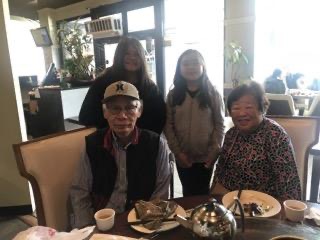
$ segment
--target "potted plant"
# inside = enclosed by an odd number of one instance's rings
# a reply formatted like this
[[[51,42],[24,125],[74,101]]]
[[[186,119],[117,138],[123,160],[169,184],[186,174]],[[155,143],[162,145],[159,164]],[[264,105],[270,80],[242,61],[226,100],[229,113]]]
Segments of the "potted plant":
[[[244,52],[242,47],[238,44],[236,42],[232,41],[225,48],[225,62],[226,66],[230,66],[231,78],[233,86],[233,87],[237,87],[239,84],[239,70],[242,63],[248,64],[248,59]]]
[[[92,80],[92,73],[93,67],[92,65],[93,55],[87,53],[91,43],[92,43],[92,38],[83,31],[80,24],[76,20],[74,24],[69,24],[63,23],[61,29],[58,30],[57,34],[59,43],[61,43],[63,48],[66,50],[67,54],[64,61],[64,68],[68,74],[71,78],[71,82],[74,81]]]

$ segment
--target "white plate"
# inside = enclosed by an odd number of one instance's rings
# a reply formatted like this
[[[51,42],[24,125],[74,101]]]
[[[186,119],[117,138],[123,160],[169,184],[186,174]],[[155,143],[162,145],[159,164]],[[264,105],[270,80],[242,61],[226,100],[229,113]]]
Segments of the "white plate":
[[[151,233],[156,231],[159,232],[166,231],[174,228],[180,225],[179,224],[179,223],[175,221],[171,221],[173,222],[163,222],[160,228],[156,230],[150,230],[146,228],[142,225],[131,225],[132,228],[140,232],[145,233]],[[174,215],[178,214],[181,216],[186,217],[186,213],[185,211],[179,204],[174,214],[173,214],[169,217],[174,217]],[[136,216],[136,213],[135,209],[133,209],[129,212],[128,217],[128,222],[139,220]]]
[[[281,209],[281,205],[280,204],[276,199],[269,195],[265,193],[260,192],[251,190],[243,190],[240,197],[240,201],[242,205],[245,204],[253,203],[253,202],[261,206],[262,205],[263,207],[270,206],[271,208],[270,210],[261,215],[256,215],[256,217],[271,217],[279,213]],[[223,196],[222,201],[223,205],[226,207],[233,201],[235,196],[237,196],[238,192],[237,190],[228,193]],[[240,215],[239,209],[235,212]],[[249,216],[249,214],[245,212],[245,216]],[[232,206],[231,209],[233,208]]]
[[[134,238],[126,237],[117,235],[101,234],[95,234],[89,239],[92,240],[134,240],[137,238]]]

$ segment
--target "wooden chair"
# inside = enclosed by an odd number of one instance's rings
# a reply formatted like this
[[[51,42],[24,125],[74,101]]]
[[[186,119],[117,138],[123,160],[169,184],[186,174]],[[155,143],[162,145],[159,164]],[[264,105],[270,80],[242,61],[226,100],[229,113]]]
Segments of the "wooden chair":
[[[266,95],[270,103],[270,105],[267,111],[267,115],[290,115],[288,116],[298,115],[298,113],[295,109],[294,103],[293,99],[291,95],[279,94],[274,94],[266,93]]]
[[[304,116],[315,116],[320,117],[320,95],[317,95],[313,100],[309,109],[310,110],[305,110],[304,112]]]
[[[305,201],[309,194],[309,190],[307,187],[311,179],[311,174],[308,173],[308,169],[309,161],[308,163],[309,155],[310,151],[313,146],[318,143],[319,139],[319,123],[320,119],[313,117],[299,117],[271,116],[267,116],[275,121],[284,128],[290,137],[294,148],[298,173],[300,178],[302,190],[302,197]]]
[[[13,147],[19,171],[21,175],[30,181],[33,190],[38,221],[39,225],[51,227],[60,231],[64,231],[68,230],[68,211],[67,202],[69,190],[75,170],[85,144],[85,137],[96,130],[93,128],[84,128],[48,136],[25,142],[18,144],[14,144]]]

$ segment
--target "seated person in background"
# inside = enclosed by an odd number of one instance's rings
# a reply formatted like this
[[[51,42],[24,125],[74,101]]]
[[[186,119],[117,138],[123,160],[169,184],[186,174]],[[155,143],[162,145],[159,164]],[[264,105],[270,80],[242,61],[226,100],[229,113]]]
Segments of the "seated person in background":
[[[118,214],[130,208],[138,200],[148,200],[156,198],[167,199],[171,172],[169,164],[169,151],[166,142],[157,134],[148,130],[140,129],[136,127],[136,122],[142,113],[142,103],[139,99],[139,95],[137,90],[134,85],[123,81],[118,81],[108,86],[105,91],[104,98],[102,102],[104,115],[108,122],[110,128],[98,130],[94,133],[86,137],[86,149],[73,181],[70,192],[70,197],[73,210],[70,221],[73,228],[79,228],[93,223],[93,216],[95,211],[104,208],[113,208]]]
[[[267,93],[280,94],[285,94],[287,89],[286,85],[282,78],[282,71],[279,69],[275,69],[272,75],[267,78],[264,83],[265,92]]]
[[[320,91],[320,79],[316,78],[314,78],[310,86],[309,87],[310,90],[315,91]]]
[[[289,137],[283,128],[274,121],[264,116],[268,106],[268,101],[261,86],[255,82],[239,86],[232,91],[228,97],[227,106],[230,115],[234,125],[226,134],[221,154],[216,167],[215,176],[212,187],[214,193],[224,193],[242,188],[260,191],[271,195],[280,200],[301,198],[301,187],[296,165],[292,143]]]
[[[294,78],[296,82],[297,86],[298,89],[302,90],[306,90],[308,87],[308,81],[305,80],[307,80],[303,74],[300,74],[298,73],[294,75]]]
[[[286,79],[287,87],[290,89],[301,89],[302,85],[300,84],[304,82],[303,77],[304,79],[304,75],[301,73],[293,73],[295,74],[290,73],[288,75],[287,73]]]

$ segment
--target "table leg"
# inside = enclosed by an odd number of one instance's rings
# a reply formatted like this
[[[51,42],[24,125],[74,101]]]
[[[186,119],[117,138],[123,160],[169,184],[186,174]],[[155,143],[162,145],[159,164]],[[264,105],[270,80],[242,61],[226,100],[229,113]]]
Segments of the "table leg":
[[[299,108],[299,114],[298,112],[299,116],[303,116],[304,112],[304,108]]]
[[[312,172],[311,183],[310,200],[312,202],[318,202],[319,198],[319,192],[320,174],[320,156],[313,156],[313,163]]]

